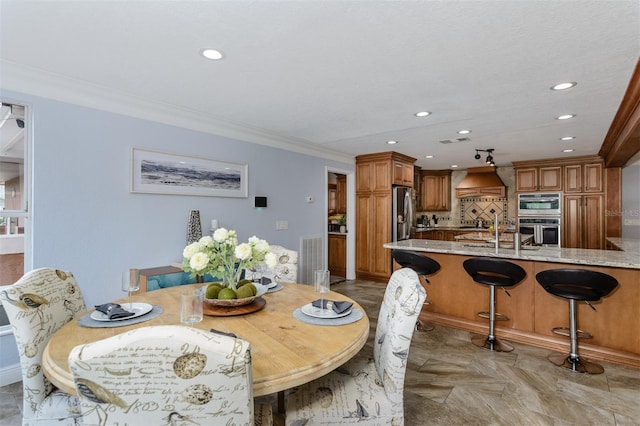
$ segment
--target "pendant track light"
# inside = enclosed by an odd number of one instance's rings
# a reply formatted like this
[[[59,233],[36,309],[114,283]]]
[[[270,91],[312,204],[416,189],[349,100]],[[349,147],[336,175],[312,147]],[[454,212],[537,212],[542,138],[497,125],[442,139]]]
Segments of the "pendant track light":
[[[474,157],[478,161],[481,157],[480,152],[485,152],[488,154],[485,160],[486,163],[490,165],[495,167],[495,163],[492,154],[494,151],[494,149],[475,149],[476,153]]]

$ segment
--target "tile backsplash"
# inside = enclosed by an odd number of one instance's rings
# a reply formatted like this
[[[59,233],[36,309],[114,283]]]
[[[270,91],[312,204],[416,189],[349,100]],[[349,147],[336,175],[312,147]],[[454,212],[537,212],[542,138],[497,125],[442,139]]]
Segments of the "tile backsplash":
[[[473,197],[469,197],[460,199],[460,222],[462,226],[472,226],[476,224],[479,219],[486,223],[492,223],[494,219],[495,214],[498,214],[498,218],[501,223],[508,223],[508,203],[507,198]]]

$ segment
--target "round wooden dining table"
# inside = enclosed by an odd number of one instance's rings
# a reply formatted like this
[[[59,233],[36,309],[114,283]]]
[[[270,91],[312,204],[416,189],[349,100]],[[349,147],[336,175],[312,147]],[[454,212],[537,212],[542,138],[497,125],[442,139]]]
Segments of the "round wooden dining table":
[[[319,298],[319,294],[315,293],[312,286],[292,283],[283,283],[283,290],[262,295],[266,303],[259,311],[233,316],[220,316],[204,315],[203,321],[193,326],[205,330],[215,329],[224,332],[231,332],[251,343],[254,396],[268,395],[305,383],[322,376],[343,364],[357,354],[367,341],[370,325],[364,309],[356,302],[342,294],[331,292],[324,294],[325,299],[350,301],[364,313],[360,320],[346,325],[315,325],[306,323],[294,318],[293,313],[296,309]],[[180,325],[180,293],[189,288],[196,289],[203,284],[172,287],[132,296],[132,302],[143,302],[163,307],[164,312],[156,318],[136,324],[111,328],[92,328],[80,326],[77,320],[92,311],[85,311],[64,326],[52,336],[43,354],[43,369],[45,374],[55,386],[70,394],[77,395],[67,361],[69,353],[75,346],[99,340],[137,328],[158,325]],[[118,301],[126,308],[129,298]]]

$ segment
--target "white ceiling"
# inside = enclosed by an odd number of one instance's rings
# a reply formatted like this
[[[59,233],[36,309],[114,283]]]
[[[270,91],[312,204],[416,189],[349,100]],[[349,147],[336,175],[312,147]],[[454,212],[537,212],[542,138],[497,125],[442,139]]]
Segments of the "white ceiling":
[[[0,0],[0,87],[263,143],[342,159],[365,153],[394,150],[417,158],[419,167],[440,170],[456,163],[462,168],[485,165],[474,159],[475,149],[493,148],[498,167],[520,160],[596,154],[602,144],[640,54],[640,3],[636,0],[596,1],[535,0],[501,1],[39,1]],[[213,63],[198,56],[204,46],[222,50],[225,59]],[[456,140],[460,129],[472,129],[469,141],[443,145],[440,140]],[[577,81],[576,88],[555,93],[548,88],[562,81]],[[568,113],[577,115],[573,120],[559,121],[553,117]],[[421,119],[412,114],[425,109],[434,113]],[[573,142],[559,142],[562,136],[576,136]],[[564,147],[576,149],[571,155],[560,152]],[[384,143],[391,138],[400,142],[392,147]]]

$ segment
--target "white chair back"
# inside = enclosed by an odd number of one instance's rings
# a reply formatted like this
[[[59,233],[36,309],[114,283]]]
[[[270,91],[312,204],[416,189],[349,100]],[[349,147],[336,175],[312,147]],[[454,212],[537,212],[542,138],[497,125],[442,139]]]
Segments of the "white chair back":
[[[40,268],[27,273],[13,285],[5,288],[0,293],[3,305],[13,329],[20,357],[23,385],[23,424],[52,424],[54,420],[72,418],[65,423],[61,422],[55,424],[75,424],[74,417],[78,417],[80,413],[77,399],[55,388],[43,374],[42,365],[42,355],[45,347],[54,333],[73,318],[77,313],[86,309],[84,300],[77,282],[71,273],[50,268]]]
[[[69,355],[69,364],[81,402],[84,425],[113,424],[154,424],[227,424],[248,425],[254,422],[253,386],[251,367],[250,344],[246,341],[189,327],[168,325],[143,327],[99,341],[75,347]]]
[[[415,271],[408,268],[403,268],[393,273],[386,288],[381,307],[379,313],[374,344],[374,360],[379,377],[382,382],[387,396],[393,403],[402,404],[406,363],[413,334],[415,330],[416,323],[426,297],[426,293]]]
[[[422,307],[426,294],[415,271],[405,268],[394,272],[387,285],[379,313],[373,350],[374,354],[373,361],[360,355],[325,376],[294,389],[288,394],[285,422],[286,426],[309,425],[352,425],[363,426],[402,425],[404,420],[403,390],[408,354],[417,319]]]

